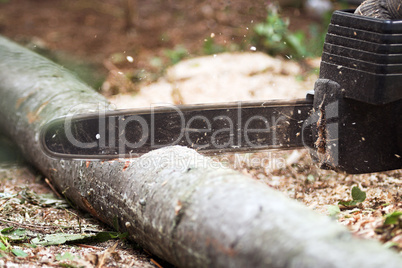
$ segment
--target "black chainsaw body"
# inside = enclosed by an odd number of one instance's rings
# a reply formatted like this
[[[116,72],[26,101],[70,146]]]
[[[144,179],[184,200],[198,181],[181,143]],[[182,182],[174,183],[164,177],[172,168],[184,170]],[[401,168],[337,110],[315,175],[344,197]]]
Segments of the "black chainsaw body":
[[[402,168],[402,118],[401,114],[402,98],[402,21],[383,20],[364,17],[353,14],[351,10],[334,12],[327,34],[323,52],[319,79],[315,85],[314,102],[315,126],[313,130],[316,142],[315,147],[312,151],[313,158],[320,163],[321,167],[354,174],[382,171]]]

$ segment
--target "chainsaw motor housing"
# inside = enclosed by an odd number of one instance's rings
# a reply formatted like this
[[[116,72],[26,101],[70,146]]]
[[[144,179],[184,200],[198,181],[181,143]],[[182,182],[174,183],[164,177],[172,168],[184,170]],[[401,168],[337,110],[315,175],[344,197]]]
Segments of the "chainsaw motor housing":
[[[314,111],[312,117],[314,122],[312,129],[314,140],[314,145],[310,152],[314,160],[318,162],[322,168],[354,174],[377,172],[402,168],[402,21],[387,20],[371,18],[353,14],[353,10],[334,11],[325,41],[320,69],[320,74],[314,89]]]

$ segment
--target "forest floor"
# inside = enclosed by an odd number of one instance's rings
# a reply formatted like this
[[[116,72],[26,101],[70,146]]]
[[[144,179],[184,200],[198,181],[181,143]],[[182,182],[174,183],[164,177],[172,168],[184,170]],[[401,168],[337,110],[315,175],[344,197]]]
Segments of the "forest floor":
[[[65,0],[2,0],[0,4],[0,33],[54,60],[78,73],[81,78],[110,99],[118,108],[147,107],[156,103],[185,104],[303,97],[313,87],[319,65],[319,58],[305,59],[301,62],[290,61],[284,57],[273,57],[254,50],[251,42],[253,26],[267,18],[266,1],[143,1],[133,6],[132,23],[127,22],[125,1]],[[1,164],[0,174],[0,266],[13,267],[14,263],[21,267],[58,266],[81,267],[170,267],[166,263],[140,248],[135,243],[126,241],[120,234],[59,199],[45,179],[27,164],[13,165]],[[358,237],[378,240],[394,250],[402,251],[402,224],[397,217],[385,216],[396,211],[402,211],[402,170],[360,175],[347,175],[319,169],[312,161],[306,150],[295,150],[237,154],[225,154],[214,157],[217,161],[261,181],[322,214],[330,216],[347,227]],[[290,29],[308,32],[311,25],[319,22],[308,18],[300,9],[288,8],[283,10],[283,15],[290,18]],[[366,193],[366,198],[350,206],[338,205],[339,201],[352,201],[352,187],[357,187]],[[43,245],[36,246],[26,243],[34,239]],[[396,219],[396,224],[385,224],[386,219]],[[78,238],[71,234],[82,234]]]

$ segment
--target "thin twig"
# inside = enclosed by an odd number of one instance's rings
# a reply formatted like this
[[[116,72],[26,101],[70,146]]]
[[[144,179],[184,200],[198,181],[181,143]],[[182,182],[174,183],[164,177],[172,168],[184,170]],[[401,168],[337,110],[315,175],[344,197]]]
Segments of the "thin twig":
[[[10,224],[16,225],[30,230],[39,230],[43,231],[43,229],[49,228],[53,229],[57,229],[61,228],[66,229],[74,229],[78,227],[72,226],[56,226],[44,225],[46,226],[38,225],[28,224],[24,223],[20,223],[13,221],[8,220],[0,219],[0,221],[5,223]]]
[[[100,268],[103,267],[107,258],[109,258],[110,254],[114,252],[118,244],[118,242],[116,242],[113,246],[107,249],[106,250],[102,255],[99,260],[98,264],[99,265],[95,266]]]
[[[150,261],[159,268],[163,268],[160,264],[153,259],[151,257]]]
[[[103,250],[104,248],[94,246],[83,244],[82,244],[76,243],[78,244],[74,244],[81,247],[94,249],[97,250]]]
[[[52,190],[60,199],[64,199],[53,186],[48,178],[45,178],[45,181]]]

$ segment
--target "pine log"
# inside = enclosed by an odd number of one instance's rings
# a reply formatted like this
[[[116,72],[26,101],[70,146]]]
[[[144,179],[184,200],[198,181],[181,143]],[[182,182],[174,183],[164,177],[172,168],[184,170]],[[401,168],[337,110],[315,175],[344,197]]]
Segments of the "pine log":
[[[0,126],[19,146],[27,159],[45,175],[63,195],[78,207],[89,212],[95,217],[112,226],[118,221],[119,230],[129,232],[129,237],[154,254],[179,267],[357,267],[401,267],[402,259],[397,253],[384,248],[377,242],[362,240],[353,237],[349,231],[328,217],[320,215],[261,183],[220,165],[188,148],[170,147],[153,151],[138,158],[125,161],[87,161],[53,159],[44,154],[39,143],[39,133],[42,126],[50,120],[68,114],[72,107],[80,107],[82,113],[92,110],[95,103],[107,103],[106,99],[81,82],[63,68],[0,36]]]

